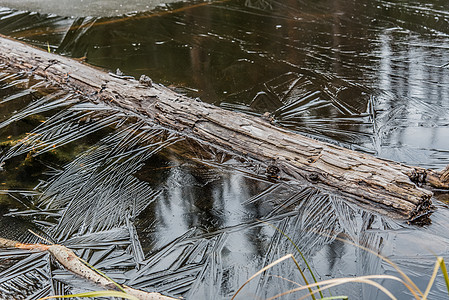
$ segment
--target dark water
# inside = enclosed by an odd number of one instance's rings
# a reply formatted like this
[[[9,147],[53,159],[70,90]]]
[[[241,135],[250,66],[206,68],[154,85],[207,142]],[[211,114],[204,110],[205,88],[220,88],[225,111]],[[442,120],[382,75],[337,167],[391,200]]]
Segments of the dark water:
[[[31,228],[56,242],[66,244],[116,280],[143,289],[160,291],[189,299],[229,299],[245,280],[264,266],[288,253],[300,257],[286,238],[258,220],[268,221],[282,229],[299,246],[320,279],[378,274],[398,275],[391,266],[363,250],[340,241],[335,237],[341,237],[388,256],[424,290],[438,254],[448,259],[447,227],[449,216],[445,203],[435,199],[437,210],[431,217],[432,224],[420,227],[363,210],[341,198],[290,182],[273,182],[264,177],[260,163],[233,156],[145,123],[140,118],[107,106],[97,106],[47,88],[41,79],[2,70],[0,92],[0,155],[4,171],[0,173],[1,220],[0,235],[30,241],[36,240],[26,229]],[[121,17],[64,17],[4,9],[0,11],[0,32],[64,55],[85,59],[89,63],[137,77],[144,74],[181,92],[222,107],[257,115],[270,112],[278,125],[324,140],[407,164],[439,169],[449,165],[449,4],[445,1],[246,1],[172,3],[147,12]],[[32,300],[53,293],[71,293],[95,288],[54,266],[45,255],[6,251],[1,253],[0,296],[16,298],[29,293]],[[284,262],[246,286],[239,299],[264,299],[297,287],[291,281],[303,283],[292,262]],[[370,286],[353,284],[331,289],[332,295],[345,295],[359,299],[386,299],[386,295]],[[411,299],[402,284],[385,280],[380,282],[401,299]],[[442,299],[447,293],[441,277],[431,291],[431,299]],[[282,298],[297,299],[301,295],[296,293]]]

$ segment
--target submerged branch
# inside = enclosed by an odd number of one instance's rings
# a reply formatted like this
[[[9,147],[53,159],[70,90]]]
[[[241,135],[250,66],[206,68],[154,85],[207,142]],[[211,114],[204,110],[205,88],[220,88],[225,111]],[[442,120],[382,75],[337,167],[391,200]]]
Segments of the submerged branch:
[[[62,245],[28,244],[24,244],[17,241],[1,238],[0,239],[0,247],[5,248],[16,248],[28,250],[47,251],[67,270],[108,290],[117,290],[117,283],[101,275],[90,268],[70,249]],[[133,296],[141,300],[176,300],[177,298],[166,296],[156,292],[148,292],[140,290],[124,285],[119,285],[121,290],[128,294]]]

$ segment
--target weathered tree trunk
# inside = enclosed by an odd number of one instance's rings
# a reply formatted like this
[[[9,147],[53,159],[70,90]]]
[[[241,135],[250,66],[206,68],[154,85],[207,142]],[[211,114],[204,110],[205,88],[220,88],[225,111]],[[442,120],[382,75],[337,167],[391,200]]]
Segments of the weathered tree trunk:
[[[0,37],[0,62],[12,70],[30,72],[44,77],[51,83],[57,85],[62,89],[81,94],[95,102],[105,102],[139,114],[149,122],[157,123],[176,131],[180,134],[190,136],[237,154],[248,156],[258,161],[270,162],[267,172],[307,181],[321,188],[331,189],[351,199],[368,205],[373,209],[393,212],[407,218],[414,218],[428,212],[431,206],[432,192],[421,187],[427,183],[439,188],[449,188],[449,169],[439,172],[404,165],[315,140],[272,125],[268,120],[222,109],[178,94],[160,85],[155,84],[151,86],[132,79],[123,79],[72,59],[53,54],[4,37]]]

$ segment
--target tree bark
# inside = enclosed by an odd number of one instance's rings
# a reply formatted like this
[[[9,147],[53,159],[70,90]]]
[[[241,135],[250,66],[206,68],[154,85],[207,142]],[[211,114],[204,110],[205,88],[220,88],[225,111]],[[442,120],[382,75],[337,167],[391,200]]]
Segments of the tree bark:
[[[11,70],[29,72],[46,78],[50,83],[70,92],[80,94],[94,102],[108,103],[137,114],[150,123],[157,123],[182,135],[189,136],[239,155],[246,156],[261,162],[268,163],[267,173],[274,177],[291,177],[340,194],[351,200],[367,205],[371,209],[412,219],[430,212],[432,192],[424,187],[427,183],[438,188],[449,189],[449,169],[440,172],[404,165],[315,140],[273,125],[269,120],[223,109],[176,93],[161,85],[127,78],[120,78],[104,71],[72,59],[47,52],[5,37],[0,37],[0,62]]]

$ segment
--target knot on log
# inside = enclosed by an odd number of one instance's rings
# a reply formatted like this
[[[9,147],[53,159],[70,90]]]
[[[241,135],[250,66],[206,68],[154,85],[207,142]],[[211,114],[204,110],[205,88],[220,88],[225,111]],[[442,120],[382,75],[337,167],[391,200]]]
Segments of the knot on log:
[[[419,170],[415,168],[415,170],[414,168],[409,176],[410,180],[414,183],[419,187],[421,187],[426,181],[427,174],[426,170]]]
[[[266,176],[271,179],[279,179],[280,177],[279,175],[280,171],[279,167],[278,167],[274,165],[268,165],[265,171]]]
[[[141,77],[139,79],[139,83],[144,86],[151,87],[152,87],[153,83],[150,77],[146,75],[141,75]]]
[[[444,183],[449,183],[449,164],[441,173],[440,177],[440,181]]]
[[[307,177],[309,181],[310,181],[314,183],[318,182],[320,179],[319,174],[315,173],[310,173]]]
[[[431,220],[427,220],[427,217],[433,212],[434,208],[433,204],[432,206],[431,196],[421,196],[421,200],[414,210],[410,213],[409,218],[410,222],[414,222],[413,223],[417,222],[423,224],[425,224]]]

